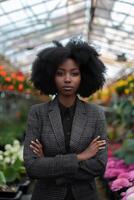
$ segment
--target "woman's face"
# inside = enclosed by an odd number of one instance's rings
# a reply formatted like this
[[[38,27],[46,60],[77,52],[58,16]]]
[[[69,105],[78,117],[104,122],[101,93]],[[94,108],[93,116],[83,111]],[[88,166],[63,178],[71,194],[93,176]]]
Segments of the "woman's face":
[[[55,81],[56,87],[58,91],[59,94],[63,96],[74,96],[76,94],[80,84],[81,80],[81,76],[79,68],[75,62],[71,59],[67,59],[65,62],[58,67],[55,76]]]

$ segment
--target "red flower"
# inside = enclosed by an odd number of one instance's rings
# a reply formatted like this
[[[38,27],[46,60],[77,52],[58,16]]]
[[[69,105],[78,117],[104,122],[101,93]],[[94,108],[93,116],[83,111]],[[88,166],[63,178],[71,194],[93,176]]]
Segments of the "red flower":
[[[26,79],[25,78],[24,76],[19,76],[21,75],[17,76],[17,80],[21,82],[22,82]]]
[[[2,66],[0,66],[0,70],[3,70],[5,68]]]
[[[11,82],[11,77],[7,76],[6,78],[5,76],[5,81],[10,82]]]
[[[18,89],[19,91],[23,91],[24,87],[23,84],[19,84],[18,87]]]
[[[12,85],[10,85],[6,88],[9,90],[14,90],[14,86]]]
[[[6,71],[0,71],[0,75],[4,77],[8,74],[7,73]]]
[[[16,73],[12,72],[11,75],[12,78],[15,79],[16,79],[16,75],[17,77]]]

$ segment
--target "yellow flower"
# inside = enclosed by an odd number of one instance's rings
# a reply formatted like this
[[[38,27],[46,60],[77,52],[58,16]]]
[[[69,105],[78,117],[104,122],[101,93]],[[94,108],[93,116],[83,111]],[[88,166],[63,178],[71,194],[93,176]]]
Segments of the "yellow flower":
[[[131,76],[128,76],[127,80],[129,81],[134,80],[134,76],[130,75]]]
[[[129,92],[129,89],[125,89],[124,92],[125,94],[129,94],[130,90]]]
[[[127,83],[127,81],[125,80],[122,80],[118,81],[116,85],[118,86],[116,87],[121,87],[126,85]]]

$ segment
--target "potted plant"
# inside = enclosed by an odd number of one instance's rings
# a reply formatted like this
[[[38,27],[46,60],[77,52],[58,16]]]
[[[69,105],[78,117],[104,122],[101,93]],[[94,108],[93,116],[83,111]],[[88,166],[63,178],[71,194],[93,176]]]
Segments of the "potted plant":
[[[24,180],[24,178],[26,174],[23,159],[22,154],[23,150],[23,146],[21,146],[19,141],[18,140],[14,140],[13,145],[9,144],[5,145],[5,151],[0,151],[0,199],[7,198],[11,199],[15,198],[15,200],[17,195],[18,197],[18,194],[22,195],[22,190],[20,193],[20,189],[22,189],[21,184],[22,186],[22,177]]]

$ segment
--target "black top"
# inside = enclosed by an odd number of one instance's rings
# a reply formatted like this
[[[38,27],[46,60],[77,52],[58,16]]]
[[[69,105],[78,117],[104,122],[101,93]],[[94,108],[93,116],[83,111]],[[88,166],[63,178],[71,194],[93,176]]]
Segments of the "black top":
[[[73,119],[75,111],[76,103],[76,102],[70,107],[66,107],[62,104],[59,101],[59,105],[61,116],[62,121],[63,129],[65,136],[65,141],[66,153],[71,153],[70,146],[70,142],[71,132]],[[67,194],[65,198],[65,200],[72,200],[74,199],[71,188],[71,184],[68,184],[68,187]]]
[[[60,103],[59,104],[60,110],[62,122],[64,134],[65,134],[65,142],[66,152],[69,153],[71,152],[69,142],[70,144],[70,140],[72,125],[73,120],[75,109],[75,104],[74,104],[70,107],[66,107]]]

